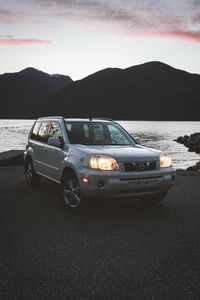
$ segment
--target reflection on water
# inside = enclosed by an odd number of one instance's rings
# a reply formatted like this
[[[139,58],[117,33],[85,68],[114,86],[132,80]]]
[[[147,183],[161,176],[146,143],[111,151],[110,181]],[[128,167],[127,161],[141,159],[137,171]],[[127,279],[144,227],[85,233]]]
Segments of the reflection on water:
[[[14,119],[10,120],[0,120],[0,152],[7,151],[12,149],[17,150],[24,150],[28,139],[28,134],[32,125],[33,125],[34,121],[35,120],[17,120]]]
[[[177,168],[187,168],[187,167],[195,164],[200,158],[200,154],[188,152],[186,147],[174,141],[177,137],[182,136],[186,134],[189,135],[196,132],[200,132],[200,122],[183,122],[139,121],[118,121],[133,137],[139,137],[144,145],[164,151],[171,155],[173,160],[173,165]],[[0,120],[0,152],[1,152],[13,149],[25,149],[28,137],[29,132],[34,120]]]

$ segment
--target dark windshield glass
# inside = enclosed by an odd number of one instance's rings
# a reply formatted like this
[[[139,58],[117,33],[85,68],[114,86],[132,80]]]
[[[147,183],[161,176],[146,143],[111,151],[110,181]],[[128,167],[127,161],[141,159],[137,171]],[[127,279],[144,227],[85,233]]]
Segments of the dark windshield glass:
[[[106,123],[96,122],[66,122],[65,124],[69,140],[71,144],[97,145],[127,145],[134,144],[134,142],[131,138],[121,127],[116,124],[110,123],[104,122]]]

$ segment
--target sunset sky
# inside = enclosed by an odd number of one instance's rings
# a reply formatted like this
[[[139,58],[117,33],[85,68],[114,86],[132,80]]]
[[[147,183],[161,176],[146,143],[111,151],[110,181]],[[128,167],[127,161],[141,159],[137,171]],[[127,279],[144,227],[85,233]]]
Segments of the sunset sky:
[[[126,68],[138,64],[154,60],[161,61],[175,67],[194,73],[200,73],[200,0],[123,0],[35,0],[0,0],[0,73],[20,71],[24,68],[31,66],[51,74],[56,73],[65,74],[71,76],[73,80],[80,79],[103,68],[112,67]]]

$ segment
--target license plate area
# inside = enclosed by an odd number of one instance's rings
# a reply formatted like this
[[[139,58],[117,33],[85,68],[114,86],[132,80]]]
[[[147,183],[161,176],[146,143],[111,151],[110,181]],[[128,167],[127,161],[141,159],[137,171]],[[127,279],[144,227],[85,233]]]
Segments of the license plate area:
[[[136,181],[128,182],[128,188],[133,192],[139,192],[148,191],[157,190],[158,188],[158,180],[138,180]]]

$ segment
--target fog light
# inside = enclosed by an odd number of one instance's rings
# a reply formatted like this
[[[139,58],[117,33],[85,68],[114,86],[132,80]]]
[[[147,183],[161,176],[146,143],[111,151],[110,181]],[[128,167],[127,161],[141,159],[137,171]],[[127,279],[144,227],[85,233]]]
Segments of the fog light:
[[[87,178],[83,178],[81,179],[83,183],[88,183],[89,181],[89,179]]]
[[[101,180],[102,181],[98,181],[97,186],[99,187],[103,187],[105,184],[105,182]]]

